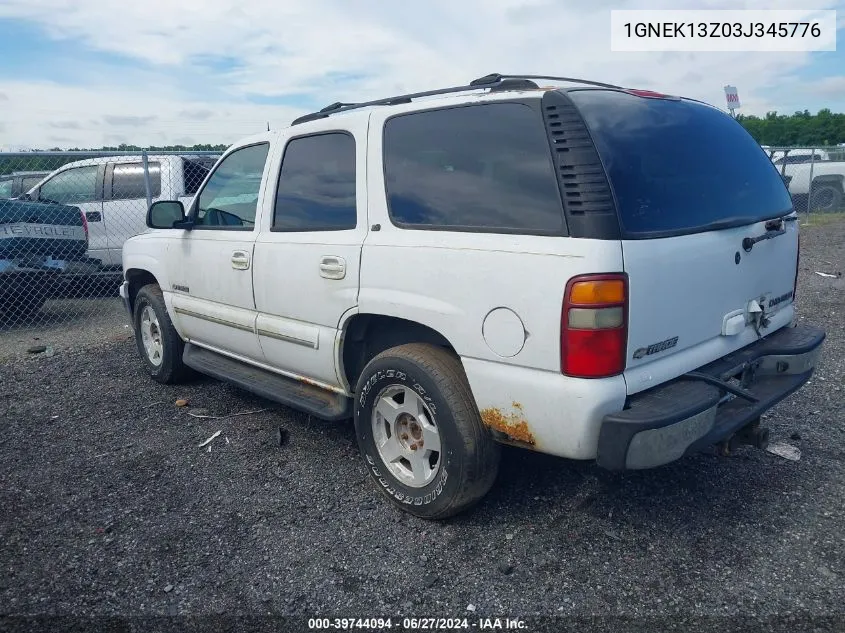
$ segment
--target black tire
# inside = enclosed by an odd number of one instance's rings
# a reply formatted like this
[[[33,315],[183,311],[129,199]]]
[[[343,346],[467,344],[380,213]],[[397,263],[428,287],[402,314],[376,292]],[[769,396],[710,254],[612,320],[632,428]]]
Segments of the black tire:
[[[813,188],[813,192],[809,207],[809,211],[828,212],[836,212],[843,208],[843,191],[841,187],[835,184],[829,183],[814,183]]]
[[[135,299],[133,311],[133,324],[136,343],[144,368],[153,379],[162,384],[179,384],[190,378],[193,372],[183,362],[182,357],[184,349],[184,344],[174,327],[167,311],[162,292],[159,286],[155,284],[148,284],[140,289]],[[147,353],[143,340],[141,325],[142,316],[146,307],[152,308],[159,325],[157,329],[161,344],[161,361],[157,364],[152,361]]]
[[[354,414],[356,434],[364,462],[378,489],[405,511],[424,519],[443,519],[460,513],[478,502],[490,490],[497,476],[500,459],[500,448],[483,424],[463,369],[457,357],[445,349],[425,344],[407,344],[386,350],[369,362],[357,381]],[[400,386],[412,389],[423,400],[439,433],[441,445],[437,470],[430,482],[422,487],[410,487],[390,472],[380,454],[373,436],[372,414],[378,398],[386,389]]]

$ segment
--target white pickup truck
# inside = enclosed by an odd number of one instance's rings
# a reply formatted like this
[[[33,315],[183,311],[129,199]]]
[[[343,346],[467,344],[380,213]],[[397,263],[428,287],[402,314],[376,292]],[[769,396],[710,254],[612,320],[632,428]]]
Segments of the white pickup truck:
[[[135,156],[111,156],[71,162],[54,171],[26,193],[27,199],[71,205],[81,208],[88,222],[89,258],[100,261],[100,271],[120,271],[122,247],[125,241],[133,236],[146,231],[147,195],[142,157]],[[188,203],[217,157],[198,155],[149,155],[148,162],[151,201],[180,199]]]
[[[793,324],[799,230],[790,197],[773,164],[735,120],[713,107],[691,100],[582,80],[522,78],[491,75],[461,86],[358,104],[337,104],[296,120],[289,128],[244,139],[225,152],[187,209],[179,201],[153,203],[147,218],[151,231],[125,242],[122,291],[144,368],[157,381],[172,384],[196,370],[325,419],[353,419],[362,457],[376,487],[401,508],[431,520],[453,515],[483,498],[497,476],[500,442],[618,470],[656,467],[717,444],[728,451],[740,444],[765,446],[769,432],[759,424],[761,414],[800,388],[813,372],[825,334],[815,326]]]
[[[845,210],[845,161],[833,160],[828,152],[823,150],[792,150],[774,160],[774,164],[787,182],[790,194],[795,198],[797,207],[811,211],[833,212]],[[812,181],[812,192],[809,190]]]

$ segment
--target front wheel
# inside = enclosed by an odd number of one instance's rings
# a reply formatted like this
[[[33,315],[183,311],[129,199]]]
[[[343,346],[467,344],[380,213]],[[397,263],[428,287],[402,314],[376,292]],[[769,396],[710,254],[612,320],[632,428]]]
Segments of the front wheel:
[[[161,289],[156,284],[149,284],[140,289],[136,297],[133,312],[133,321],[137,348],[147,373],[156,381],[165,384],[178,384],[192,375],[190,369],[182,363],[184,344],[175,329],[168,314]]]
[[[424,344],[407,344],[380,353],[366,366],[357,383],[354,417],[357,439],[367,468],[378,488],[403,510],[425,519],[442,519],[457,514],[478,502],[491,489],[498,471],[501,450],[482,422],[461,364],[455,355],[444,349]]]

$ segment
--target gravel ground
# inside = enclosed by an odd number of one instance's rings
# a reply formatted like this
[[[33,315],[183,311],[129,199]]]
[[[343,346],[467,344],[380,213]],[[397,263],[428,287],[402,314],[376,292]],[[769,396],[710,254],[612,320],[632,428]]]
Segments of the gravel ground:
[[[667,625],[681,617],[707,617],[721,628],[743,617],[832,617],[822,629],[841,630],[845,621],[845,340],[845,281],[814,274],[845,270],[845,220],[803,228],[798,312],[829,331],[823,359],[812,382],[766,416],[775,442],[784,441],[801,449],[800,462],[747,448],[728,458],[703,453],[657,470],[622,474],[515,449],[506,450],[497,486],[475,510],[443,523],[423,522],[392,508],[376,491],[361,463],[350,423],[324,423],[205,378],[184,387],[163,387],[144,377],[122,319],[89,336],[88,326],[2,334],[5,361],[0,367],[0,539],[0,612],[7,614],[118,616],[202,614],[510,617],[535,615],[652,617]],[[25,353],[34,336],[57,349],[52,357]],[[263,412],[220,420],[195,418],[187,414],[226,415],[258,409]],[[217,431],[223,431],[208,450],[197,445]],[[274,437],[281,426],[290,436],[282,447]],[[188,409],[173,406],[180,397],[190,401]]]
[[[15,358],[25,356],[30,347],[40,346],[51,347],[55,353],[81,349],[107,341],[124,340],[131,332],[128,319],[121,301],[117,296],[81,299],[48,301],[36,318],[24,323],[15,322],[11,325],[0,321],[0,362],[10,361]]]

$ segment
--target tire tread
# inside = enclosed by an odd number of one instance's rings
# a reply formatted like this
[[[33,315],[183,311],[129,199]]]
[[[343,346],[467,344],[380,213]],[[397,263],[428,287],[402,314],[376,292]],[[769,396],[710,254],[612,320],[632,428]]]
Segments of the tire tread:
[[[463,484],[461,491],[450,503],[436,514],[426,516],[433,519],[443,519],[458,514],[475,504],[489,492],[498,474],[501,448],[492,438],[487,428],[482,421],[467,378],[459,359],[453,352],[440,347],[422,343],[409,343],[385,350],[373,358],[371,362],[392,357],[398,357],[414,363],[426,372],[450,407],[453,420],[470,433],[461,433],[465,438],[464,453],[475,458],[471,460],[465,460],[465,472],[460,474]]]
[[[159,374],[150,372],[152,378],[161,384],[178,384],[183,383],[193,376],[194,372],[183,363],[182,356],[184,349],[184,343],[175,328],[166,307],[162,290],[158,284],[151,283],[142,287],[136,295],[135,306],[133,313],[133,323],[135,327],[136,344],[146,367],[150,366],[143,357],[144,352],[142,348],[137,330],[139,308],[142,299],[146,299],[156,312],[159,320],[165,347],[170,351],[169,358]]]

